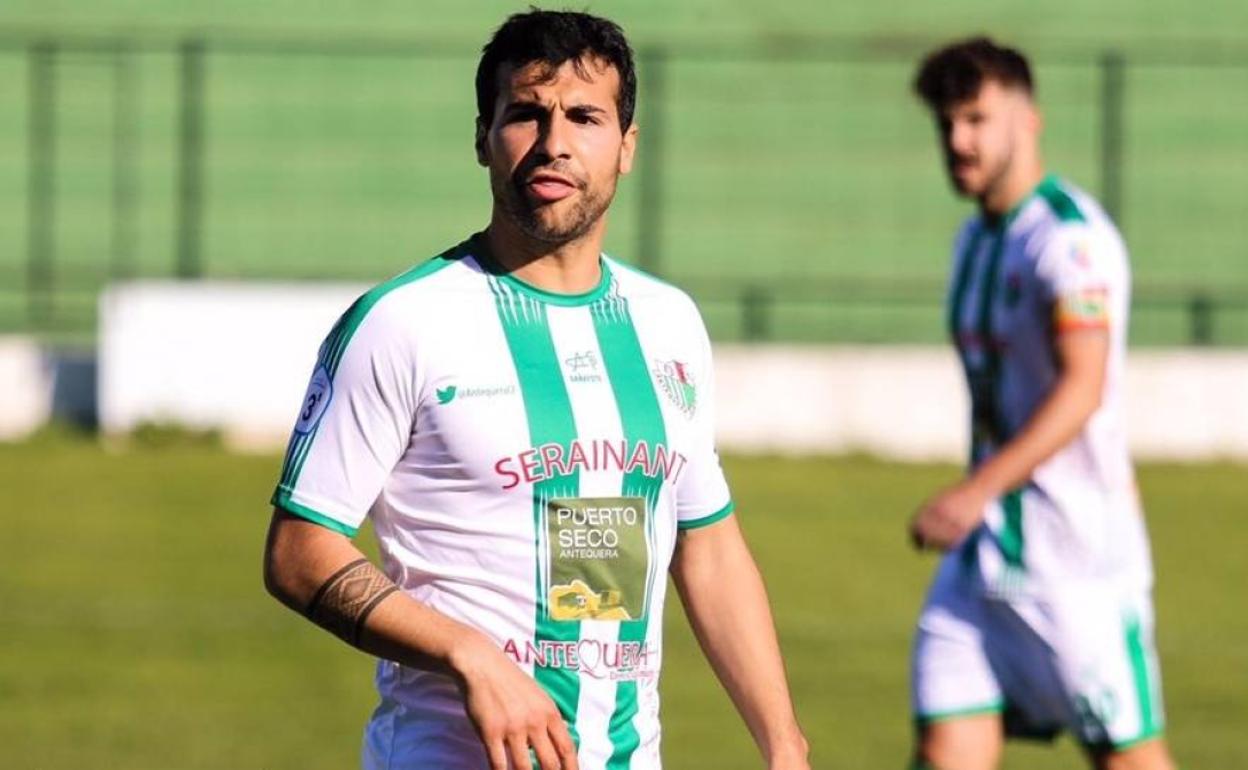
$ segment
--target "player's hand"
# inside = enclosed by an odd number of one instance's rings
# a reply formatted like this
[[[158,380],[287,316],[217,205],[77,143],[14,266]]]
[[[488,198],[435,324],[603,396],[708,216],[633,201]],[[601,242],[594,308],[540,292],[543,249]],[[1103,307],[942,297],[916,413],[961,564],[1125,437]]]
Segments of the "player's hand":
[[[981,523],[990,496],[970,481],[965,481],[939,493],[920,507],[910,522],[909,531],[912,542],[916,548],[946,551],[953,548]]]
[[[459,674],[465,693],[467,711],[485,746],[492,770],[578,770],[575,744],[554,702],[531,678],[484,637],[477,637],[459,646],[451,661],[453,669]],[[530,748],[538,763],[531,762]]]

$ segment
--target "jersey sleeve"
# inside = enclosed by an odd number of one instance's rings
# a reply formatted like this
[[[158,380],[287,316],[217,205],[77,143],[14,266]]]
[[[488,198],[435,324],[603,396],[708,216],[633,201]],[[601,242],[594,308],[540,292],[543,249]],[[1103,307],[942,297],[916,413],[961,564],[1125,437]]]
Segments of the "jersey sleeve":
[[[1110,328],[1113,307],[1118,306],[1123,298],[1117,296],[1123,289],[1116,277],[1116,260],[1112,245],[1097,237],[1083,224],[1065,226],[1055,231],[1048,239],[1041,252],[1037,266],[1037,273],[1044,288],[1045,298],[1052,308],[1053,328],[1059,333],[1073,330]]]
[[[700,333],[700,354],[695,373],[699,380],[693,383],[696,396],[695,406],[692,418],[692,437],[688,463],[675,484],[677,524],[680,530],[692,529],[712,524],[732,514],[735,508],[721,465],[715,442],[714,397],[714,379],[711,349],[701,318],[694,310],[695,320]]]
[[[339,320],[320,348],[318,359],[296,421],[272,503],[292,513],[349,536],[354,536],[382,489],[389,474],[408,446],[415,413],[418,389],[411,343],[387,319],[384,308],[362,309],[358,302]]]

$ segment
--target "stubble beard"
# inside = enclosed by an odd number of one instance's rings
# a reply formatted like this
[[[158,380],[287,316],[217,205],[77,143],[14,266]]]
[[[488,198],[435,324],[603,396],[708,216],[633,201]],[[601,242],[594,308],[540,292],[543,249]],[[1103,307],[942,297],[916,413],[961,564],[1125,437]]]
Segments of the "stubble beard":
[[[578,185],[579,194],[571,203],[570,210],[561,216],[543,217],[541,210],[568,204],[563,201],[534,205],[524,191],[524,180],[516,176],[501,177],[491,174],[491,185],[494,199],[508,219],[525,235],[534,241],[545,246],[559,246],[579,239],[585,236],[605,214],[613,199],[615,188],[614,182],[604,191],[596,192],[586,184]]]
[[[951,176],[951,180],[955,188],[963,197],[981,200],[989,196],[999,187],[1007,182],[1014,162],[1014,148],[1012,143],[996,160],[991,166],[986,165],[982,157],[976,163],[984,169],[983,180],[980,185],[968,185],[964,187],[956,178]]]

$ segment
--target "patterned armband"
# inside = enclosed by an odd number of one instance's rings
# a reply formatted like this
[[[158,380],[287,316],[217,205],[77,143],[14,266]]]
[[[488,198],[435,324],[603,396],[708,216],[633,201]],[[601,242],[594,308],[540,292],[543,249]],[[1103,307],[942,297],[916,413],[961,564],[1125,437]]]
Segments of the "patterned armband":
[[[360,559],[346,565],[335,573],[320,587],[305,611],[306,616],[312,621],[352,645],[357,647],[367,617],[383,600],[399,589],[385,575],[366,559]]]

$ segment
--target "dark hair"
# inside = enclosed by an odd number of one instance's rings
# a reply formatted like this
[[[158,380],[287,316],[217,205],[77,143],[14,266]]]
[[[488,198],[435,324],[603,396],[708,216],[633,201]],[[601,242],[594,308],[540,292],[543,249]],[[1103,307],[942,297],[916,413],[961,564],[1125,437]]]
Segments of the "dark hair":
[[[931,110],[937,110],[974,98],[979,92],[985,81],[992,80],[1003,86],[1022,89],[1030,95],[1035,92],[1029,63],[1023,54],[1016,49],[1000,46],[990,39],[982,36],[955,42],[931,53],[924,59],[914,80],[914,89]]]
[[[499,87],[497,78],[500,65],[509,64],[517,68],[536,62],[548,65],[551,73],[567,61],[572,61],[579,74],[585,74],[582,58],[597,58],[609,63],[618,73],[620,82],[616,100],[621,128],[626,129],[632,124],[636,98],[636,77],[632,51],[621,28],[614,22],[585,13],[566,11],[548,11],[532,8],[528,12],[511,15],[499,28],[483,48],[475,79],[479,130],[487,129],[492,122]]]

